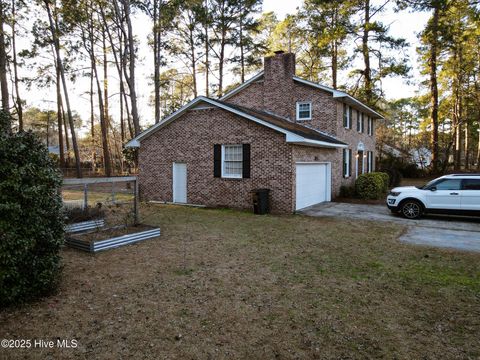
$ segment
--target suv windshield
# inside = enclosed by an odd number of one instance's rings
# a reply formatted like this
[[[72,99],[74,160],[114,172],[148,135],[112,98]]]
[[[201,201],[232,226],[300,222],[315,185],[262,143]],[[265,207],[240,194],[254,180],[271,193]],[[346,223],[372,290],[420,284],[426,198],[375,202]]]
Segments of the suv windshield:
[[[434,179],[422,186],[415,186],[419,189],[426,189],[435,184],[438,180],[439,179]]]

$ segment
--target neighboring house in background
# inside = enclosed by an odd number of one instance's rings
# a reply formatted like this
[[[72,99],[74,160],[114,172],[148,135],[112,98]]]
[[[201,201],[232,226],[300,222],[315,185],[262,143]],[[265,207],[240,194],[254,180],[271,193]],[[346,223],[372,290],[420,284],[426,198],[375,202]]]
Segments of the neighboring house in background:
[[[159,123],[151,127],[129,142],[126,146],[139,148],[139,182],[141,194],[144,199],[178,203],[186,203],[237,208],[252,208],[252,189],[267,188],[271,190],[270,200],[272,213],[288,213],[318,203],[330,200],[337,195],[342,185],[353,185],[356,177],[361,173],[373,171],[375,155],[375,120],[383,117],[359,101],[345,93],[295,76],[295,55],[290,53],[277,52],[275,56],[265,58],[263,71],[217,100],[204,97],[198,97]]]
[[[379,154],[381,159],[381,155],[386,154],[388,154],[394,157],[403,159],[404,160],[409,160],[410,156],[411,156],[408,152],[386,143],[382,143],[381,150],[382,154]]]
[[[384,142],[381,146],[380,160],[384,154],[388,154],[405,162],[414,163],[419,169],[424,169],[430,165],[432,155],[430,150],[424,147],[422,147],[408,151],[403,150],[388,144]]]
[[[430,150],[428,148],[422,147],[420,148],[411,150],[410,153],[412,161],[416,164],[418,168],[423,169],[424,169],[429,166],[430,166],[432,158],[432,154]]]

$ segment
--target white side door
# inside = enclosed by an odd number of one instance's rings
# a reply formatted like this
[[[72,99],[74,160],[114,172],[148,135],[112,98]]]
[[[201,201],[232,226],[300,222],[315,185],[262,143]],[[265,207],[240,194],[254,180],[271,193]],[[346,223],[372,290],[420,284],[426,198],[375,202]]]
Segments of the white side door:
[[[461,200],[462,206],[462,210],[467,210],[480,211],[480,179],[463,179],[463,187]]]
[[[427,193],[426,197],[427,201],[426,207],[433,209],[446,209],[461,210],[462,179],[444,179],[431,186]]]
[[[178,203],[187,203],[187,165],[184,163],[173,163],[173,177],[172,181],[173,185],[173,202]]]

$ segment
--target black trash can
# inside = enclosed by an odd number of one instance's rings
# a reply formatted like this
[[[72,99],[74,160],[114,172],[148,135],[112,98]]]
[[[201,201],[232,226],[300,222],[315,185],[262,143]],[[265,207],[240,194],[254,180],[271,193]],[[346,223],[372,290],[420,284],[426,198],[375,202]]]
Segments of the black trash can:
[[[253,205],[255,215],[256,214],[266,214],[270,212],[270,206],[269,197],[270,189],[256,189],[252,190]]]

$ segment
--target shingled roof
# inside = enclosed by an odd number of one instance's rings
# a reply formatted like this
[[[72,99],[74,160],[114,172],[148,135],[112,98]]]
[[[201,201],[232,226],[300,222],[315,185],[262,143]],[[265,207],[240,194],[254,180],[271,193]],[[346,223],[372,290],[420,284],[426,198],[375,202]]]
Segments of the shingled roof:
[[[217,100],[213,100],[224,105],[260,119],[278,127],[280,127],[288,131],[309,139],[341,145],[346,145],[346,144],[331,136],[300,124],[296,123],[272,113],[249,108],[239,105]]]
[[[200,96],[190,102],[165,118],[160,122],[147,129],[126,144],[126,147],[139,147],[141,139],[144,139],[181,116],[186,112],[200,105],[205,104],[219,108],[233,113],[254,122],[285,134],[287,143],[297,144],[309,146],[315,146],[331,148],[344,148],[348,146],[332,136],[291,121],[277,115],[268,112],[257,110],[234,104],[218,100]]]

